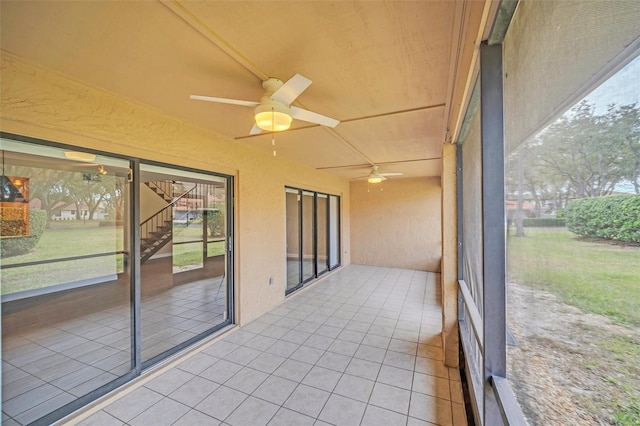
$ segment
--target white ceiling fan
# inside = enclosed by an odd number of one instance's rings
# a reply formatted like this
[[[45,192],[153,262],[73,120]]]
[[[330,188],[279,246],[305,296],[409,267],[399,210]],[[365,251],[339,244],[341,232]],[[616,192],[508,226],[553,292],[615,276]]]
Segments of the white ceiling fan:
[[[374,184],[379,183],[385,180],[387,176],[402,176],[404,173],[380,173],[378,165],[372,165],[371,171],[368,175],[364,175],[355,179],[362,179],[366,178],[368,182]]]
[[[250,132],[251,135],[260,134],[262,130],[271,131],[281,131],[286,130],[290,127],[292,119],[296,119],[334,128],[339,124],[338,120],[307,110],[290,105],[311,84],[310,80],[296,73],[294,76],[284,83],[280,79],[270,78],[262,82],[262,86],[266,91],[259,102],[195,95],[191,95],[190,99],[244,106],[255,107],[255,123]]]

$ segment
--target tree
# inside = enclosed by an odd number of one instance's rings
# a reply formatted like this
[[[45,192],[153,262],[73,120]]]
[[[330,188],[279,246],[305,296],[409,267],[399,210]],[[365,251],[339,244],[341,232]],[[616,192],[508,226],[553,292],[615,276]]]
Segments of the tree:
[[[52,216],[55,212],[61,210],[73,202],[66,184],[73,172],[55,169],[47,169],[24,166],[12,166],[7,168],[7,175],[20,176],[29,178],[29,199],[39,199],[41,203],[41,209],[45,210],[47,227]]]
[[[633,186],[636,194],[640,194],[640,108],[635,104],[622,106],[610,112],[614,117],[614,122],[612,132],[616,137],[620,138],[620,143],[626,148],[624,154],[628,156],[625,167],[624,176]]]
[[[77,172],[72,174],[67,182],[67,186],[71,197],[76,205],[76,219],[85,219],[84,217],[80,217],[80,213],[83,206],[86,206],[89,214],[88,219],[93,220],[96,211],[103,201],[108,193],[107,185],[105,181],[111,180],[110,177],[98,175]]]
[[[594,105],[582,100],[578,105],[558,119],[524,146],[524,190],[536,204],[536,210],[540,210],[546,203],[553,203],[556,208],[563,208],[570,197],[586,198],[612,194],[618,185],[626,180],[632,182],[636,193],[640,193],[640,110],[635,104],[619,106],[611,104],[605,113],[597,115]]]
[[[125,203],[125,193],[123,179],[115,178],[112,184],[107,185],[107,192],[104,198],[104,202],[109,212],[110,218],[119,222],[123,220],[123,215]]]

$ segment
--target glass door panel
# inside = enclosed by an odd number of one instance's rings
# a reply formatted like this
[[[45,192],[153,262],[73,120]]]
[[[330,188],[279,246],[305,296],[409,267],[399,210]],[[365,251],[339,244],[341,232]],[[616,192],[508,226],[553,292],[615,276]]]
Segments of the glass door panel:
[[[227,225],[226,226],[228,178],[157,166],[142,164],[140,180],[140,218],[141,306],[142,360],[148,364],[156,357],[163,357],[194,341],[201,333],[210,332],[228,322]]]
[[[300,242],[301,238],[300,230],[301,208],[301,197],[299,191],[294,189],[286,188],[285,194],[286,210],[286,250],[287,292],[297,287],[301,284],[301,247]]]
[[[340,265],[339,237],[339,197],[331,195],[329,198],[329,262],[330,270]]]
[[[130,232],[129,213],[131,193],[128,180],[129,161],[91,153],[2,139],[2,197],[0,202],[2,299],[3,423],[8,415],[10,423],[28,424],[65,406],[102,387],[116,386],[110,383],[132,372],[131,282],[129,250]]]
[[[328,270],[327,242],[328,224],[328,196],[325,194],[317,194],[316,223],[317,221],[317,253],[316,260],[317,274],[319,275]]]
[[[303,191],[302,196],[302,281],[304,282],[310,280],[315,276],[314,265],[315,248],[314,231],[314,192]]]

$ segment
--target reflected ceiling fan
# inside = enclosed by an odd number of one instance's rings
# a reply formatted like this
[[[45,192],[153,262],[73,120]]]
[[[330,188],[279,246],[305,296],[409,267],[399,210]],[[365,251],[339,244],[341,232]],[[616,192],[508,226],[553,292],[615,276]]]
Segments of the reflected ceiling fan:
[[[387,176],[402,176],[404,173],[380,173],[378,165],[373,164],[371,171],[368,175],[364,175],[354,179],[367,179],[368,183],[374,184],[379,183],[385,180]]]
[[[288,130],[293,119],[300,120],[329,127],[335,127],[339,124],[338,120],[310,111],[290,105],[313,82],[299,74],[296,74],[284,83],[280,79],[270,78],[262,82],[265,93],[258,102],[197,95],[191,95],[190,99],[244,106],[254,107],[255,124],[249,133],[252,135],[260,134],[263,130],[274,132]]]
[[[64,153],[65,158],[77,162],[77,163],[71,165],[71,167],[79,167],[98,166],[98,175],[105,175],[108,173],[102,164],[93,162],[96,158],[96,155],[90,153],[75,151],[68,151]]]

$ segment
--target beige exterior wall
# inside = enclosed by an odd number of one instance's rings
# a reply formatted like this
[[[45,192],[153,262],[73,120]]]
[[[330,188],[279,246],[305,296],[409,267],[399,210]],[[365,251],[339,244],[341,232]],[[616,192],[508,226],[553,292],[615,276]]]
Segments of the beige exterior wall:
[[[388,179],[381,184],[368,184],[366,180],[351,182],[351,262],[359,264],[403,268],[435,272],[440,272],[441,242],[441,193],[440,178],[420,178]]]
[[[242,325],[283,301],[286,282],[285,257],[285,185],[340,195],[342,212],[341,231],[342,252],[341,257],[343,266],[350,263],[350,219],[349,182],[345,179],[317,171],[305,165],[289,161],[281,156],[273,157],[270,153],[212,133],[138,104],[68,79],[64,76],[34,66],[3,52],[0,83],[0,129],[3,131],[93,149],[198,169],[228,174],[235,177],[236,240],[235,245],[236,262],[235,283],[237,321]],[[273,277],[273,284],[269,285],[269,277]]]

